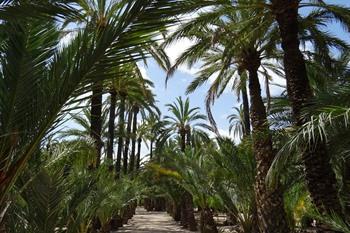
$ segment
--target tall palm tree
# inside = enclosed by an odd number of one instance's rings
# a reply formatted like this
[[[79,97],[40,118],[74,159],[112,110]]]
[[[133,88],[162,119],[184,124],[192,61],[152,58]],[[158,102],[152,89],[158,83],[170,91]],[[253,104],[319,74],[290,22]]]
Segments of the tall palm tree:
[[[57,16],[64,18],[64,12],[47,10],[47,4],[32,4],[37,6],[36,10],[48,18],[38,20],[24,8],[20,8],[24,1],[8,1],[2,2],[1,16],[1,35],[6,39],[1,41],[1,58],[0,85],[4,91],[1,94],[1,135],[6,135],[0,139],[1,148],[0,179],[0,204],[2,204],[9,189],[38,147],[47,133],[52,131],[63,119],[64,109],[69,109],[78,102],[71,99],[80,96],[90,91],[89,85],[92,81],[92,77],[106,78],[110,77],[111,70],[118,65],[141,58],[134,52],[160,33],[163,28],[177,21],[174,17],[180,12],[185,13],[213,4],[210,0],[203,3],[190,4],[186,1],[174,1],[168,2],[153,0],[140,2],[132,0],[119,2],[115,7],[114,13],[97,28],[95,23],[89,21],[85,22],[76,29],[72,40],[64,46],[60,45],[60,34],[57,29]],[[13,17],[12,9],[22,9],[21,12],[28,12],[20,17]],[[81,6],[76,6],[73,10],[77,12],[84,12]],[[161,13],[162,19],[155,22],[154,17],[158,17]],[[80,17],[84,18],[81,14],[76,13],[74,20]],[[69,1],[64,1],[60,6],[67,10],[64,3]]]
[[[149,135],[151,130],[152,130],[149,126],[149,119],[148,121],[149,116],[148,116],[146,117],[145,117],[139,125],[138,124],[136,135],[137,144],[136,161],[136,171],[139,171],[141,164],[141,154],[142,142],[146,142],[147,141],[149,137],[147,136]]]
[[[119,97],[118,118],[118,145],[116,161],[115,166],[117,176],[120,176],[122,160],[122,154],[124,146],[124,138],[125,134],[124,132],[126,104],[126,101],[128,93],[128,90],[130,95],[130,90],[126,89],[132,87],[130,88],[136,87],[135,83],[133,81],[135,80],[131,80],[128,78],[124,77],[117,80],[116,79],[115,85],[114,87],[116,92]],[[129,85],[131,81],[132,84],[128,86]]]
[[[145,103],[144,98],[144,91],[149,81],[144,80],[136,64],[129,64],[124,67],[124,76],[121,76],[117,79],[112,80],[111,88],[115,91],[119,100],[118,114],[118,145],[116,162],[115,166],[117,174],[121,174],[120,173],[122,166],[122,157],[124,154],[123,161],[123,172],[127,174],[128,157],[132,119],[133,114],[129,111],[128,118],[128,123],[127,128],[125,133],[125,114],[127,110],[129,102],[132,105],[133,102]]]
[[[84,86],[89,79],[92,71],[96,68],[95,64],[107,54],[107,48],[115,48],[113,42],[121,40],[129,31],[120,31],[124,26],[117,24],[116,20],[109,21],[106,26],[109,29],[100,33],[106,40],[91,39],[93,31],[84,28],[78,31],[76,36],[65,48],[59,49],[60,36],[53,18],[46,20],[20,17],[14,22],[3,21],[2,31],[7,37],[5,41],[7,46],[2,46],[2,65],[1,78],[3,89],[11,92],[2,92],[4,101],[1,112],[7,112],[2,118],[3,135],[18,135],[11,141],[9,136],[2,138],[3,156],[11,155],[11,161],[4,158],[0,159],[7,162],[1,165],[2,174],[0,179],[1,201],[17,175],[24,167],[27,161],[36,150],[44,136],[62,120],[64,114],[63,110],[75,103],[71,98],[87,92]],[[24,92],[25,89],[17,89],[24,86],[31,87],[33,95]],[[130,25],[136,19],[129,14],[129,10],[122,14],[129,15]],[[12,73],[13,65],[17,66],[17,72]],[[26,130],[18,134],[18,127]],[[125,49],[133,44],[127,44],[123,42]],[[120,30],[113,34],[107,30]],[[112,57],[102,62],[112,61]],[[8,94],[17,92],[16,96]],[[33,74],[27,77],[22,74]],[[17,104],[23,103],[22,108]],[[18,45],[22,46],[19,52]],[[13,144],[17,145],[14,151]],[[16,88],[16,92],[10,88]],[[33,43],[35,40],[40,44]],[[20,116],[24,112],[28,113]],[[26,22],[21,24],[22,20]],[[41,41],[37,40],[39,36]],[[18,51],[15,53],[9,52]]]
[[[277,188],[269,189],[265,183],[265,179],[267,175],[275,155],[272,145],[272,140],[267,119],[266,109],[262,99],[260,82],[259,81],[259,73],[266,77],[266,68],[262,68],[264,59],[268,68],[270,62],[268,59],[274,58],[276,53],[276,49],[272,39],[274,38],[274,31],[269,30],[270,24],[260,20],[264,24],[257,30],[251,32],[243,25],[239,22],[245,21],[255,16],[256,12],[249,10],[234,10],[228,11],[223,7],[216,11],[202,14],[199,18],[185,25],[176,32],[174,36],[176,38],[186,35],[190,38],[197,38],[197,43],[185,52],[177,61],[175,67],[185,62],[191,64],[198,59],[203,56],[204,63],[201,70],[198,75],[188,88],[191,92],[196,89],[217,72],[215,81],[212,83],[207,95],[207,106],[209,104],[222,93],[231,80],[241,77],[245,80],[244,74],[247,73],[250,101],[250,118],[253,131],[252,135],[254,152],[257,163],[257,172],[255,186],[258,219],[258,223],[260,232],[288,232],[288,226],[285,215],[282,191]],[[202,21],[201,18],[206,23],[199,28],[194,24]],[[221,15],[223,10],[225,13],[225,18]],[[260,34],[264,34],[264,38],[259,38]],[[211,16],[211,21],[205,21]],[[235,73],[241,76],[235,77]],[[217,37],[219,33],[222,37]],[[237,37],[233,41],[232,37]]]
[[[301,111],[304,106],[312,99],[313,94],[310,86],[306,69],[305,60],[299,48],[300,42],[298,35],[299,29],[298,13],[299,7],[304,6],[308,4],[313,7],[317,7],[318,13],[322,15],[327,15],[331,16],[328,20],[337,20],[347,27],[350,27],[350,21],[347,16],[350,14],[350,9],[343,8],[337,6],[327,5],[322,1],[316,3],[312,1],[303,4],[295,0],[288,0],[278,1],[271,1],[272,12],[276,18],[280,30],[281,42],[284,53],[284,63],[287,85],[288,96],[292,106],[294,120],[297,126],[301,126],[304,121]],[[314,144],[307,148],[303,153],[307,183],[313,200],[319,210],[323,212],[327,212],[334,211],[341,214],[341,206],[338,200],[335,175],[330,165],[330,158],[325,144],[317,139]]]
[[[324,65],[328,65],[331,59],[329,55],[331,47],[344,49],[344,43],[337,38],[322,30],[323,25],[335,21],[340,22],[345,28],[349,28],[350,22],[349,17],[350,9],[332,4],[327,4],[323,1],[273,0],[269,1],[263,0],[254,0],[250,1],[226,1],[233,8],[240,7],[254,9],[260,12],[255,19],[259,21],[264,18],[272,22],[273,27],[277,24],[279,31],[279,37],[277,43],[281,42],[283,53],[283,57],[284,69],[287,82],[287,90],[289,99],[291,103],[294,121],[296,126],[300,127],[305,121],[301,110],[308,105],[313,97],[313,93],[309,81],[305,63],[305,58],[300,49],[300,44],[302,40],[308,40],[313,44],[316,53],[322,54]],[[307,184],[313,200],[318,209],[322,212],[325,213],[334,211],[340,213],[341,209],[337,196],[335,175],[330,166],[330,161],[326,146],[320,139],[316,139],[315,142],[303,151]],[[305,17],[299,16],[299,9],[309,7],[310,13]],[[257,25],[254,19],[245,23]]]
[[[123,173],[126,174],[128,173],[128,168],[129,150],[131,137],[132,123],[133,116],[132,107],[129,107],[129,109],[127,112],[127,121],[126,123],[127,125],[125,133],[125,139],[123,157]]]
[[[133,118],[132,133],[132,143],[131,148],[130,161],[129,172],[132,174],[135,168],[135,162],[137,161],[136,154],[136,148],[137,134],[136,136],[137,130],[138,121],[137,123],[138,118],[139,108],[139,106],[138,105],[134,105],[132,109]]]
[[[94,141],[96,153],[96,162],[95,166],[98,167],[100,163],[101,157],[102,142],[101,138],[102,128],[102,123],[101,119],[102,109],[103,82],[97,77],[94,77],[91,86],[91,118],[90,134]],[[82,23],[91,22],[98,31],[102,31],[105,26],[106,22],[110,20],[118,11],[117,3],[113,2],[108,2],[104,0],[100,1],[95,1],[85,0],[80,2],[79,2],[82,9],[82,13],[84,17],[78,19],[78,23]],[[103,71],[102,71],[101,75],[103,75]]]
[[[118,92],[122,85],[120,79],[124,79],[127,77],[133,77],[134,75],[133,64],[125,64],[127,65],[116,67],[115,70],[115,77],[107,81],[105,85],[110,95],[109,121],[108,132],[107,156],[110,161],[113,161],[114,146],[115,134],[115,125],[117,105],[117,100],[119,96],[119,123],[121,120],[121,118],[124,119],[125,103],[126,100],[122,93]],[[118,146],[122,143],[119,138]],[[118,165],[119,161],[118,158],[122,157],[117,155]],[[122,132],[119,130],[118,134],[120,135]],[[118,155],[121,153],[118,148]],[[123,129],[120,126],[119,124],[119,129]],[[119,172],[121,170],[116,168]]]
[[[191,139],[193,135],[200,131],[200,128],[208,129],[208,126],[202,121],[207,119],[205,116],[199,113],[199,108],[190,108],[190,103],[188,97],[184,102],[181,97],[178,97],[175,103],[167,105],[169,111],[173,115],[164,117],[164,121],[168,127],[168,133],[174,133],[178,136],[179,144],[181,151],[184,152],[187,146],[191,146]],[[193,207],[193,198],[189,192],[185,191],[183,199],[182,210],[182,218],[184,222],[184,225],[188,227],[192,231],[196,230],[196,223],[194,218]]]
[[[203,121],[207,119],[205,115],[199,113],[199,107],[193,108],[190,107],[190,102],[187,97],[185,101],[180,97],[178,97],[175,103],[171,104],[167,104],[168,110],[172,115],[168,115],[164,117],[165,124],[168,126],[168,132],[179,136],[179,145],[182,151],[185,151],[186,145],[190,145],[190,140],[185,140],[191,137],[196,133],[200,133],[201,129],[210,129]]]
[[[101,136],[102,132],[102,96],[103,90],[101,81],[97,81],[92,84],[92,85],[91,110],[91,119],[90,134],[91,136],[94,140],[96,155],[96,162],[95,167],[97,167],[100,165],[101,159],[102,140]]]
[[[115,125],[116,113],[117,95],[116,91],[113,89],[112,89],[108,92],[110,92],[110,106],[109,111],[108,130],[108,134],[107,153],[107,158],[112,164],[113,160],[114,143],[115,135]]]
[[[142,88],[144,98],[134,102],[133,105],[132,109],[133,117],[133,122],[131,139],[132,145],[131,144],[130,163],[130,173],[131,171],[132,173],[135,168],[135,161],[137,165],[138,163],[137,167],[139,167],[141,148],[142,139],[143,135],[137,135],[138,133],[138,114],[140,113],[141,117],[144,118],[148,115],[160,114],[158,109],[155,105],[155,102],[154,95],[149,87],[153,85],[150,81],[146,82],[143,89]],[[136,143],[138,143],[138,156],[136,156]]]

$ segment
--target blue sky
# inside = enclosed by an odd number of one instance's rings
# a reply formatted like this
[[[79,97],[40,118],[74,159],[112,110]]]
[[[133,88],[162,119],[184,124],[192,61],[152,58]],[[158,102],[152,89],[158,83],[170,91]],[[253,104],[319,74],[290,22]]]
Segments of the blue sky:
[[[191,70],[186,67],[181,67],[169,81],[166,89],[165,82],[166,73],[160,69],[154,61],[150,59],[147,67],[142,67],[144,74],[154,82],[155,87],[154,92],[157,96],[158,106],[161,110],[163,115],[167,115],[167,109],[164,104],[173,102],[177,96],[182,96],[186,98],[185,91],[190,82],[194,79],[196,70]],[[228,123],[227,116],[232,113],[232,108],[239,105],[237,98],[234,93],[227,91],[216,101],[213,107],[213,114],[218,124],[218,127],[223,135],[228,135]],[[204,102],[208,85],[205,85],[189,96],[191,102],[191,106],[196,107],[200,107],[203,113],[205,112]],[[181,41],[181,42],[173,45],[167,51],[169,57],[173,60],[191,43],[188,41]],[[330,24],[327,28],[328,31],[350,42],[349,37],[350,33],[345,33],[339,25],[335,24]],[[350,7],[350,0],[328,0],[327,3],[345,5]],[[278,93],[281,92],[275,88],[273,92]]]

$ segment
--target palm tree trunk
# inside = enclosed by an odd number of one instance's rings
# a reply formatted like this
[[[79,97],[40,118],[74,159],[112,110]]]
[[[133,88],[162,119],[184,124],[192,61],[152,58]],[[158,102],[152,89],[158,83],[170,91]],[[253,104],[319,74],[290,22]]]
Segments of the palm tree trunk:
[[[142,139],[140,136],[138,139],[137,153],[136,168],[137,172],[140,168],[141,152]]]
[[[184,197],[182,197],[181,200],[180,208],[181,208],[180,222],[181,226],[184,226],[182,227],[187,228],[188,226],[187,220],[186,217],[187,213],[186,212],[186,205]]]
[[[258,77],[258,69],[260,65],[260,57],[258,53],[252,50],[246,60],[247,67],[249,72],[249,88],[251,108],[250,110],[253,132],[253,148],[257,165],[257,171],[255,183],[255,192],[257,207],[259,229],[261,233],[280,232],[289,232],[285,214],[282,191],[277,188],[274,190],[270,190],[266,185],[265,180],[269,169],[273,161],[275,155],[272,146],[272,140],[267,120],[266,111],[261,95],[261,89]]]
[[[180,143],[180,147],[182,152],[184,152],[186,147],[186,131],[182,129],[179,130],[181,130],[180,135],[180,141],[181,139]]]
[[[115,127],[116,109],[116,93],[115,91],[111,91],[110,94],[110,107],[109,116],[108,135],[107,156],[107,158],[111,164],[113,161],[113,155],[114,139],[115,135],[114,133]],[[113,168],[113,166],[111,166],[110,169],[111,171]]]
[[[282,41],[282,46],[284,53],[284,62],[287,85],[287,89],[293,112],[294,121],[297,126],[301,126],[307,119],[303,119],[301,112],[303,107],[307,105],[313,95],[307,76],[305,61],[299,47],[300,43],[298,36],[298,14],[299,0],[272,0],[274,12],[280,29],[280,33]],[[306,179],[309,192],[314,203],[322,213],[330,213],[332,210],[339,214],[341,213],[341,206],[337,194],[337,181],[330,162],[330,157],[327,152],[325,143],[318,140],[316,140],[304,150],[303,157],[305,167]]]
[[[172,216],[174,220],[178,222],[179,221],[181,220],[181,207],[180,203],[176,202],[173,202],[172,209]]]
[[[191,129],[187,129],[186,132],[186,146],[191,146],[191,137],[192,139],[191,133]]]
[[[244,117],[244,136],[249,136],[251,131],[250,128],[250,118],[249,103],[247,91],[246,85],[243,85],[242,89],[241,93],[242,92],[243,111]]]
[[[194,215],[194,212],[193,207],[194,209],[193,199],[192,195],[187,191],[185,189],[185,192],[182,198],[183,202],[182,208],[182,218],[181,216],[182,221],[185,221],[185,226],[186,228],[187,226],[190,231],[195,231],[197,230],[197,226]],[[185,153],[186,145],[190,146],[191,137],[190,133],[191,133],[190,129],[180,129],[180,137],[181,143],[180,141],[181,151]]]
[[[135,105],[132,112],[133,114],[133,118],[132,135],[132,143],[131,147],[130,162],[130,166],[129,170],[131,174],[134,170],[135,166],[135,160],[136,142],[137,124],[137,116],[139,111],[139,107]]]
[[[150,159],[154,158],[153,157],[153,140],[151,140],[150,143]]]
[[[133,115],[131,109],[130,110],[128,114],[127,127],[125,141],[125,145],[123,157],[123,170],[124,174],[127,174],[128,170],[128,161],[129,151],[130,141],[131,133],[132,121]]]
[[[215,222],[213,216],[213,214],[210,208],[206,207],[207,208],[202,208],[200,215],[200,232],[203,233],[218,233],[218,230]]]
[[[94,167],[99,167],[101,160],[102,141],[101,137],[102,125],[102,91],[103,91],[102,87],[102,83],[99,81],[93,83],[92,91],[91,104],[91,116],[90,123],[91,121],[90,131],[90,135],[94,142],[95,148],[96,158],[96,162]]]
[[[196,231],[197,229],[197,225],[194,214],[194,208],[192,195],[189,192],[185,191],[184,198],[185,205],[186,225],[187,225],[189,230],[192,231]]]
[[[116,170],[116,174],[118,178],[120,177],[121,167],[121,162],[123,146],[124,138],[124,130],[125,106],[125,102],[126,96],[122,95],[121,94],[120,99],[119,113],[118,126],[118,147],[117,151]]]

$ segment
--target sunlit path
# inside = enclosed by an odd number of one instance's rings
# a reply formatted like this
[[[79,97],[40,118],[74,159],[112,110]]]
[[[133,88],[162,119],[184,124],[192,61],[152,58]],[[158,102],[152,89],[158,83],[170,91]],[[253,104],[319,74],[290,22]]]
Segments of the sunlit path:
[[[128,225],[126,225],[115,233],[120,233],[156,233],[189,233],[190,231],[185,230],[174,221],[167,213],[163,212],[148,212],[142,208],[138,208],[135,215],[132,220],[130,220]]]

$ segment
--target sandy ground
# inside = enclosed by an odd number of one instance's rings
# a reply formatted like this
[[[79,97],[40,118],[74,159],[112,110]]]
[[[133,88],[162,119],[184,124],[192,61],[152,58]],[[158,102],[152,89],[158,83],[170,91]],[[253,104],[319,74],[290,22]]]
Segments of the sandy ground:
[[[126,225],[122,228],[119,229],[116,233],[189,233],[190,231],[185,230],[174,221],[167,213],[161,212],[148,212],[142,208],[138,208],[135,215],[132,220],[130,220],[128,225]]]

